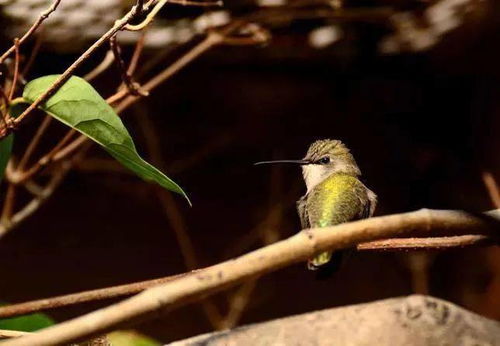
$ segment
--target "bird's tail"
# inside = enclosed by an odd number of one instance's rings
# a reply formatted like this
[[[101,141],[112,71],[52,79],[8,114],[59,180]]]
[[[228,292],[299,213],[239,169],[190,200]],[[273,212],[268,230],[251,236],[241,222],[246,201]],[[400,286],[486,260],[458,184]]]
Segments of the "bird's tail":
[[[329,252],[324,252],[319,254],[313,258],[308,261],[307,265],[309,270],[317,270],[322,266],[326,264],[331,261],[332,255],[332,251],[327,251]]]
[[[309,270],[315,271],[315,275],[316,279],[320,280],[324,280],[330,278],[334,273],[338,271],[342,264],[344,256],[345,251],[343,249],[342,251],[328,252],[324,252],[314,257],[313,259],[309,260],[307,265]]]

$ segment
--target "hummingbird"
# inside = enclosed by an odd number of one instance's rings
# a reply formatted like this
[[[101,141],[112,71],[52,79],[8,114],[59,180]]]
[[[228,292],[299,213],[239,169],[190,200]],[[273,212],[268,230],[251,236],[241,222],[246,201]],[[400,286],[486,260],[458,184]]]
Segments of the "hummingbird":
[[[266,164],[287,163],[301,165],[303,178],[307,189],[306,193],[297,202],[297,209],[302,229],[328,227],[373,216],[377,201],[377,196],[360,181],[361,172],[355,160],[350,151],[340,140],[325,139],[316,141],[310,145],[306,154],[302,160],[281,160],[256,162],[256,164]],[[317,270],[323,268],[332,260],[332,251],[318,254],[308,261],[307,267],[311,270]],[[340,261],[341,253],[335,256],[335,261]],[[338,263],[330,263],[330,265],[338,265]]]

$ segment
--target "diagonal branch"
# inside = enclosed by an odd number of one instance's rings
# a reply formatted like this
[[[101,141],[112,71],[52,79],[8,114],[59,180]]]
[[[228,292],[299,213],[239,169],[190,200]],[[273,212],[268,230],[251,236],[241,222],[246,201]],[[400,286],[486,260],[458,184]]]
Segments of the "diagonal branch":
[[[186,273],[133,283],[86,291],[27,302],[0,307],[0,318],[4,318],[58,308],[75,305],[92,301],[97,301],[110,299],[134,294],[162,283],[171,281],[189,273],[200,272],[209,268],[203,268]],[[494,239],[481,235],[463,235],[459,236],[422,238],[394,238],[361,243],[357,245],[357,251],[381,251],[386,252],[390,251],[433,250],[442,250],[472,246],[496,244]],[[254,278],[247,282],[253,286]],[[245,291],[244,286],[240,293]]]
[[[161,278],[138,282],[129,284],[121,285],[64,295],[22,303],[9,305],[0,307],[0,318],[4,318],[27,314],[40,311],[78,304],[93,301],[97,301],[130,295],[140,292],[148,288],[177,279],[192,272],[179,274]],[[201,270],[193,270],[192,273],[198,272]]]
[[[137,13],[137,7],[133,6],[131,10],[120,19],[115,22],[114,26],[103,35],[93,44],[76,60],[71,64],[47,90],[41,95],[20,115],[14,120],[12,122],[11,126],[14,127],[21,123],[26,116],[43,103],[51,96],[69,79],[76,69],[96,51],[102,45],[119,31],[123,29],[130,21],[136,17]],[[154,0],[150,0],[147,4],[143,5],[143,8],[146,12],[154,2]]]
[[[24,43],[38,28],[49,15],[56,10],[61,0],[55,0],[52,4],[47,10],[43,12],[37,20],[32,26],[23,36],[20,40],[19,38],[18,46]],[[2,64],[7,57],[14,52],[16,48],[13,44],[0,58],[0,64]]]
[[[29,345],[44,345],[63,344],[109,331],[124,325],[154,318],[162,311],[169,311],[245,281],[253,277],[269,273],[289,265],[307,260],[319,252],[353,247],[361,242],[372,241],[389,237],[432,235],[440,236],[447,235],[482,234],[497,238],[499,234],[497,221],[500,221],[500,210],[495,210],[482,217],[473,216],[463,211],[435,210],[422,209],[418,211],[372,218],[325,228],[307,229],[294,236],[239,257],[219,264],[197,273],[188,274],[183,277],[147,290],[140,294],[121,302],[43,330],[39,332],[5,342],[4,346]]]

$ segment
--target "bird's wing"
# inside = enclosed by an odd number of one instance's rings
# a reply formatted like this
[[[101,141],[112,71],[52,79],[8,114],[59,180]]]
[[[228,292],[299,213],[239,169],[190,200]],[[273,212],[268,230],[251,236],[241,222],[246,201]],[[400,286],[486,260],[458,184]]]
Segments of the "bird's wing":
[[[307,195],[303,195],[297,202],[296,205],[297,205],[297,209],[301,224],[301,228],[304,229],[310,228],[309,216],[308,215],[306,206],[307,202]]]
[[[366,193],[366,199],[362,200],[363,205],[364,204],[362,212],[360,216],[360,219],[368,218],[373,216],[377,202],[377,198],[376,194],[372,191],[365,187]]]

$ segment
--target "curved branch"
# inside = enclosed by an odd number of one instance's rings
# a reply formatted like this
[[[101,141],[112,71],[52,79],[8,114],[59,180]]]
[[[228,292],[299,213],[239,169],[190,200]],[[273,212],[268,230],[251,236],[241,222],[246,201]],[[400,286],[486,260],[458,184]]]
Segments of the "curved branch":
[[[500,209],[487,213],[485,218],[476,217],[461,211],[431,210],[424,209],[419,211],[372,218],[325,228],[307,229],[287,239],[214,266],[195,274],[188,274],[183,277],[147,290],[131,298],[110,306],[29,335],[4,342],[5,346],[28,345],[44,345],[63,344],[94,335],[101,334],[124,325],[153,318],[163,311],[170,310],[197,300],[254,277],[275,271],[288,265],[304,261],[320,252],[352,247],[361,242],[370,241],[391,237],[434,235],[440,236],[447,235],[480,234],[498,237],[498,222],[489,222],[490,217],[500,221]]]

